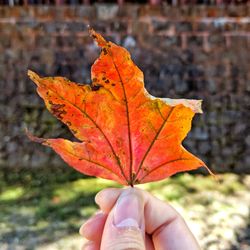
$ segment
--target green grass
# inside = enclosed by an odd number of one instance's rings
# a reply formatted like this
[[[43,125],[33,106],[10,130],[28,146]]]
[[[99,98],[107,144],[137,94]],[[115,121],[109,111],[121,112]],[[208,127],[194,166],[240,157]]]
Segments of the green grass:
[[[121,187],[114,182],[101,179],[91,178],[87,178],[67,168],[59,169],[31,170],[6,172],[6,169],[0,173],[0,244],[6,242],[11,243],[18,239],[19,244],[31,247],[26,249],[35,249],[29,239],[36,239],[35,244],[37,245],[55,241],[72,233],[77,233],[81,223],[93,214],[97,209],[94,199],[96,193],[105,188],[112,187]],[[246,188],[241,181],[241,177],[229,174],[224,176],[220,183],[210,176],[196,176],[185,173],[162,181],[140,185],[140,187],[149,191],[153,194],[164,200],[186,204],[194,202],[206,206],[210,201],[206,196],[198,195],[203,192],[216,191],[225,195],[229,195]]]

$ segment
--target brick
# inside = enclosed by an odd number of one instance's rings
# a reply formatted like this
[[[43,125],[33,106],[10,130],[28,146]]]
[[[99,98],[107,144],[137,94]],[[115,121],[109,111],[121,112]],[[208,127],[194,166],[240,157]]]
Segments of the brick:
[[[151,26],[152,24],[152,28],[155,33],[157,32],[168,31],[172,29],[175,29],[175,22],[171,22],[166,19],[152,19]]]
[[[126,22],[122,22],[118,20],[113,20],[115,21],[111,21],[109,25],[109,31],[112,32],[116,32],[114,33],[118,32],[122,34],[126,34],[128,29],[128,23]]]
[[[86,20],[90,21],[96,19],[96,14],[97,16],[96,10],[97,9],[92,6],[80,5],[82,6],[77,6],[75,10],[75,17],[81,20]]]
[[[143,5],[139,8],[138,15],[139,17],[146,16],[154,17],[155,16],[162,16],[164,12],[163,8],[159,5],[149,6],[151,5]]]
[[[210,45],[216,47],[224,46],[226,45],[225,38],[223,35],[224,34],[218,33],[214,33],[216,34],[211,34],[208,39]]]
[[[180,33],[181,32],[191,32],[192,30],[192,23],[188,21],[184,21],[180,22],[177,22],[176,25],[176,31]]]
[[[138,17],[140,6],[134,4],[130,5],[128,4],[124,4],[126,5],[121,6],[118,11],[117,16],[122,19],[125,18],[127,20],[131,20],[131,19],[133,20],[137,18],[138,18]]]
[[[110,5],[102,4],[97,4],[96,7],[97,14],[97,18],[100,20],[112,20],[117,17],[118,12],[119,10],[119,6],[114,4]]]
[[[203,37],[200,35],[192,35],[188,36],[188,46],[194,46],[202,48],[203,44]]]

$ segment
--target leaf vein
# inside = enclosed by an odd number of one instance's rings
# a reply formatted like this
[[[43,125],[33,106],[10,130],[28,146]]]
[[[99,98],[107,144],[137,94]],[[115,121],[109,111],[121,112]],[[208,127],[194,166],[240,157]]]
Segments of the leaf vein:
[[[110,147],[113,154],[121,171],[121,173],[127,182],[129,182],[128,181],[122,167],[120,163],[119,158],[115,152],[113,147],[111,143],[103,131],[100,127],[88,113],[77,106],[73,103],[66,99],[62,96],[57,93],[52,89],[49,89],[53,92],[64,101],[69,103],[69,104],[73,106],[77,109],[82,113],[86,115],[88,119],[92,122],[104,137],[109,146]]]
[[[128,130],[129,148],[130,156],[130,168],[129,166],[130,172],[130,182],[129,184],[133,186],[133,181],[132,164],[133,160],[132,149],[131,132],[130,127],[130,120],[129,113],[128,100],[125,89],[124,83],[121,76],[120,72],[112,56],[112,54],[110,54],[112,61],[117,72],[120,80],[122,87],[125,101],[126,111],[127,122]],[[133,78],[132,76],[131,79]]]
[[[163,122],[161,126],[153,139],[146,152],[139,166],[135,176],[135,181],[142,167],[145,160],[154,144],[157,139],[157,138],[160,134],[168,120],[174,109],[174,107],[172,107],[169,112],[167,116]]]
[[[140,180],[141,181],[147,176],[153,172],[157,170],[165,165],[175,162],[186,160],[184,161],[191,161],[194,159],[183,158],[179,158],[177,159],[171,160],[163,163],[155,167],[144,175]]]
[[[81,156],[77,156],[79,155],[73,153],[68,150],[67,150],[64,148],[60,146],[58,147],[60,147],[68,153],[73,156],[77,158],[79,158],[79,160],[84,160],[88,162],[92,163],[105,169],[109,171],[115,175],[119,178],[119,176],[109,168],[101,164],[90,159],[90,158],[88,159]],[[74,151],[75,153],[75,148]]]

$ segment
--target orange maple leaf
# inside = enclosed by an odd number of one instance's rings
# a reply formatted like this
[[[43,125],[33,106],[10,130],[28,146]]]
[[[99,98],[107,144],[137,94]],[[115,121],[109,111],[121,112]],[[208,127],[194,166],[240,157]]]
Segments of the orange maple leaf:
[[[64,139],[44,139],[29,135],[32,140],[39,142],[54,149],[70,166],[85,174],[114,180],[122,184],[131,185],[163,179],[178,172],[195,169],[202,166],[206,167],[205,163],[187,151],[181,144],[191,127],[191,122],[195,113],[201,113],[201,100],[195,100],[159,98],[151,96],[144,87],[143,73],[133,62],[127,50],[111,42],[106,41],[102,36],[91,29],[90,34],[102,49],[100,56],[93,65],[91,71],[92,85],[81,85],[70,81],[62,77],[48,77],[42,78],[32,71],[28,71],[28,75],[36,83],[38,94],[43,98],[48,109],[51,113],[68,126],[74,135],[81,142],[74,142]]]

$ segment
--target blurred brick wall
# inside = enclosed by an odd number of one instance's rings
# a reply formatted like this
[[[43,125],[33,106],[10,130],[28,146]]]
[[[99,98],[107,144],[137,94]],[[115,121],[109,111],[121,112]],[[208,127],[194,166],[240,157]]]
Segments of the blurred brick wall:
[[[70,6],[0,7],[0,162],[0,166],[18,167],[25,166],[39,167],[46,165],[59,165],[63,162],[49,149],[28,141],[23,131],[25,125],[38,136],[51,137],[72,137],[63,125],[49,114],[35,91],[35,86],[25,77],[28,67],[43,75],[62,75],[79,82],[90,83],[90,67],[99,52],[88,35],[86,25],[89,24],[108,38],[115,42],[127,47],[132,53],[134,60],[145,73],[146,86],[150,93],[157,96],[196,98],[203,99],[204,114],[195,117],[193,129],[185,143],[191,151],[201,157],[207,164],[218,172],[231,171],[250,173],[250,70],[250,5],[222,7],[192,6],[173,7],[167,6],[127,5],[120,7],[113,5],[96,5],[92,6]]]

